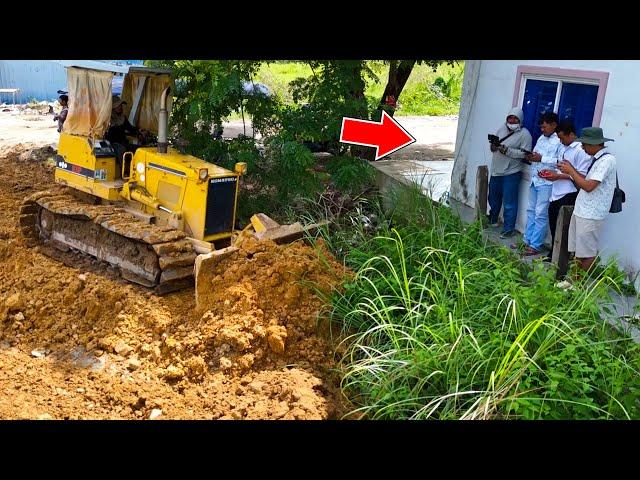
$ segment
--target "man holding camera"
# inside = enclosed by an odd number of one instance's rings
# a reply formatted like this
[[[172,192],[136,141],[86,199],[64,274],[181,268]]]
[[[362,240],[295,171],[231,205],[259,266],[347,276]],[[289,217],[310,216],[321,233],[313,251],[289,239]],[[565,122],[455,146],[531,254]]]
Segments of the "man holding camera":
[[[522,109],[515,107],[508,112],[505,123],[500,126],[496,133],[497,139],[490,140],[490,149],[493,154],[491,166],[488,201],[490,209],[489,216],[489,222],[491,226],[498,226],[498,216],[502,207],[504,206],[504,226],[500,238],[506,238],[515,235],[515,226],[518,208],[518,193],[523,165],[524,151],[531,151],[532,141],[531,133],[522,124],[524,116]]]

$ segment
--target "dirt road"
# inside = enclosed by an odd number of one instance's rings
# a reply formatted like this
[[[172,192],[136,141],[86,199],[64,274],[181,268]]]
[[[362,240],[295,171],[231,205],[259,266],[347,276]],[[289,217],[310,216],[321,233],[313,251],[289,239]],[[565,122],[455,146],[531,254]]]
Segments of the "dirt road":
[[[32,143],[35,145],[56,145],[59,137],[57,130],[57,122],[52,121],[53,115],[15,115],[8,112],[0,112],[0,152],[17,144],[27,144]]]
[[[145,289],[122,281],[115,270],[81,254],[65,253],[57,261],[43,254],[45,247],[28,248],[17,226],[19,205],[28,194],[51,187],[54,173],[46,161],[51,151],[28,149],[55,143],[57,132],[49,116],[39,120],[14,119],[0,113],[0,284],[0,419],[317,419],[338,418],[344,412],[337,383],[333,349],[315,324],[322,304],[311,291],[296,281],[303,273],[312,281],[331,288],[344,273],[336,263],[329,269],[311,248],[299,243],[281,246],[248,243],[242,247],[247,261],[228,267],[212,286],[217,293],[209,305],[197,312],[192,289],[158,298]]]
[[[398,116],[394,118],[416,139],[415,143],[389,156],[388,159],[424,161],[448,159],[453,158],[458,120],[458,116]],[[224,137],[234,138],[241,134],[252,135],[251,121],[247,120],[245,126],[240,119],[223,123],[224,129]]]
[[[387,157],[390,159],[401,160],[409,159],[417,161],[427,161],[449,159],[453,158],[458,120],[457,116],[399,116],[394,118],[416,139],[416,142]]]

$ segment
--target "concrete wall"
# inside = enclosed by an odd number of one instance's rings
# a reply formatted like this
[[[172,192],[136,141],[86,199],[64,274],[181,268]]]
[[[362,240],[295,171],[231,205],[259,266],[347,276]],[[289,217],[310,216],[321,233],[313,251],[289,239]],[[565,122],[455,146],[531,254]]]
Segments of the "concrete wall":
[[[638,79],[640,75],[640,61],[588,60],[482,60],[465,61],[465,76],[456,144],[455,162],[451,192],[452,197],[468,205],[474,205],[476,171],[478,165],[491,165],[491,153],[488,148],[487,133],[493,133],[504,120],[506,113],[512,105],[518,65],[528,65],[605,72],[609,73],[600,125],[607,136],[616,141],[607,144],[616,158],[621,187],[628,196],[621,213],[609,215],[605,221],[601,244],[603,256],[617,255],[619,263],[631,272],[640,272],[640,212],[635,209],[640,208],[640,98],[638,94]],[[517,229],[523,231],[526,220],[526,208],[528,197],[528,181],[521,182]],[[477,86],[473,82],[477,76]]]

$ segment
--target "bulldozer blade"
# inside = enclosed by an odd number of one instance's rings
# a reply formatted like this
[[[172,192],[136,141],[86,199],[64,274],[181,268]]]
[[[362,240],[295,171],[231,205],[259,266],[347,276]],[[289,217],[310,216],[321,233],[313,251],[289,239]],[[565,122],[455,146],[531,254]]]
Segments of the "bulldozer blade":
[[[284,225],[262,232],[257,232],[253,234],[256,239],[261,240],[271,240],[278,244],[290,243],[299,239],[303,238],[305,234],[314,234],[318,228],[329,224],[329,221],[324,221],[317,224],[312,224],[305,226],[303,226],[298,222],[288,225]]]
[[[263,232],[280,227],[280,224],[263,213],[259,213],[253,215],[250,220],[253,227],[255,231],[259,233]]]
[[[215,250],[209,253],[197,255],[194,266],[196,309],[205,304],[205,297],[211,294],[211,290],[209,287],[213,279],[220,273],[217,268],[221,260],[233,255],[239,251],[237,247],[231,246],[219,250]]]

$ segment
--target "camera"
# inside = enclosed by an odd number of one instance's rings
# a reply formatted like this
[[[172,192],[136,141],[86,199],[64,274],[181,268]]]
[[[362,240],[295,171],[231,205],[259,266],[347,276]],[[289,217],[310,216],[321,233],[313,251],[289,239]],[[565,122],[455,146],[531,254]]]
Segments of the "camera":
[[[490,145],[495,147],[498,148],[502,146],[500,142],[500,138],[496,135],[490,134],[488,134],[488,138]],[[526,150],[521,148],[517,148],[519,150],[526,154],[531,154],[532,152]],[[529,165],[531,165],[531,162],[523,158],[520,160]]]

